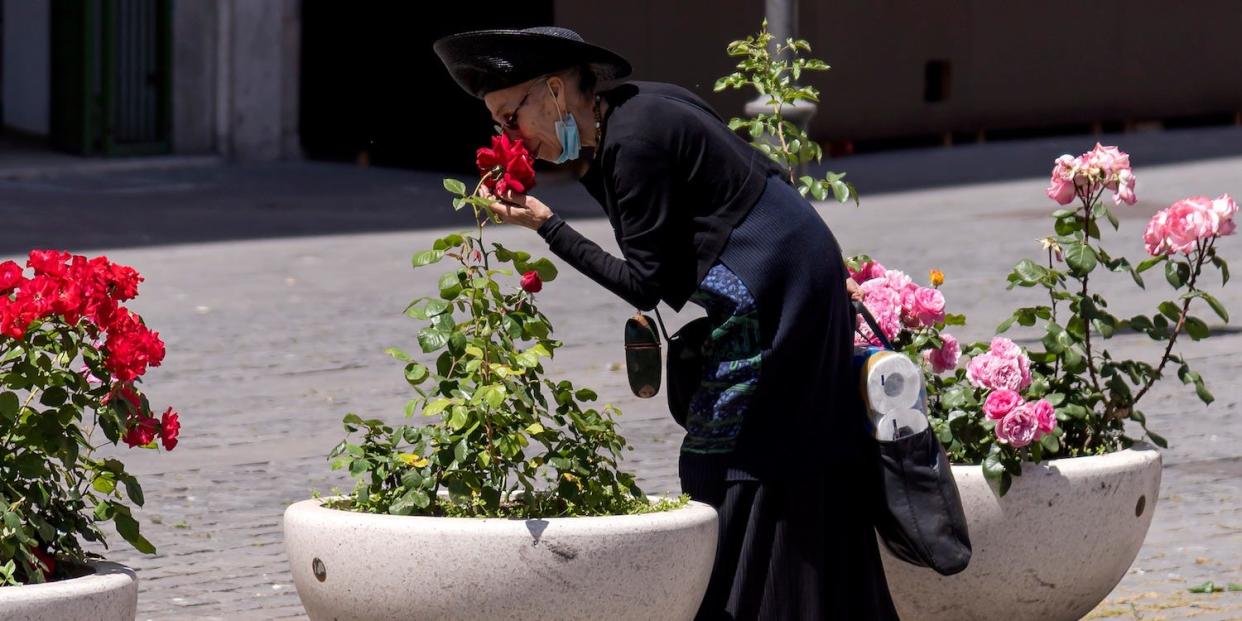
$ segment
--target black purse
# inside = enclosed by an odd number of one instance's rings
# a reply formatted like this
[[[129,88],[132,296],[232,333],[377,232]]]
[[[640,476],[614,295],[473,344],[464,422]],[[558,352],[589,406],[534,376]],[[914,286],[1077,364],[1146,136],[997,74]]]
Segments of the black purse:
[[[706,358],[704,346],[713,328],[706,316],[690,321],[675,333],[669,336],[656,309],[657,323],[668,345],[666,390],[669,409],[676,423],[685,428],[691,400],[702,380]],[[631,389],[640,399],[652,397],[659,392],[661,373],[661,357],[659,337],[649,316],[638,313],[627,321],[625,327],[625,344],[627,373]]]
[[[895,557],[917,566],[928,567],[942,575],[953,575],[966,569],[972,554],[966,519],[958,490],[946,454],[930,425],[922,431],[886,442],[875,440],[879,486],[876,528],[884,544]],[[863,304],[855,301],[856,310],[887,349],[892,350],[892,346]],[[859,386],[864,385],[860,376]]]

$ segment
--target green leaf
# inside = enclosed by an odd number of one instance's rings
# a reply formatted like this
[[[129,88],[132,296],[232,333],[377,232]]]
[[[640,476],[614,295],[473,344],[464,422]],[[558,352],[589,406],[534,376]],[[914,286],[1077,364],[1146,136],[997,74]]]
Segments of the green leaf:
[[[1140,273],[1146,271],[1157,264],[1168,259],[1164,256],[1156,256],[1158,257],[1153,257],[1140,262],[1136,269]]]
[[[425,328],[418,333],[418,340],[420,347],[424,353],[429,353],[441,348],[448,342],[451,334],[432,328]]]
[[[425,405],[422,411],[422,415],[427,416],[433,416],[441,413],[445,408],[451,404],[450,399],[440,398]]]
[[[147,554],[154,554],[157,550],[145,537],[140,534],[138,522],[131,516],[127,513],[117,512],[114,518],[116,529],[119,534],[136,549],[141,552]]]
[[[1166,265],[1166,280],[1176,289],[1180,288],[1188,281],[1190,274],[1190,269],[1189,265],[1181,261],[1170,260]]]
[[[466,187],[464,183],[455,179],[447,178],[443,180],[443,187],[451,193],[461,196],[466,196]]]
[[[444,250],[427,250],[414,255],[412,259],[413,267],[417,268],[438,262],[444,257]]]
[[[537,260],[529,263],[523,271],[527,271],[532,270],[536,271],[542,281],[546,283],[555,280],[558,274],[556,266],[547,258],[541,258]]]
[[[12,392],[7,391],[0,394],[0,418],[11,419],[15,419],[20,408],[20,402],[18,396]]]
[[[1175,303],[1169,301],[1165,301],[1160,304],[1158,308],[1161,313],[1170,320],[1175,321],[1180,317],[1181,311]]]
[[[405,377],[408,383],[415,385],[419,384],[427,378],[429,374],[428,368],[418,363],[410,363],[405,368]]]
[[[1023,282],[1030,285],[1037,284],[1042,281],[1048,275],[1049,270],[1039,265],[1028,259],[1024,259],[1015,266],[1013,271]]]
[[[1092,247],[1084,243],[1079,243],[1075,242],[1066,246],[1064,250],[1064,257],[1067,263],[1076,274],[1081,275],[1089,274],[1096,266],[1098,262],[1097,255]]]
[[[1200,292],[1200,295],[1224,322],[1229,323],[1229,316],[1227,311],[1221,303],[1213,296],[1205,292]]]
[[[1153,432],[1145,429],[1145,433],[1152,441],[1156,445],[1161,448],[1168,448],[1168,443],[1166,439],[1160,435]]]
[[[145,503],[145,498],[141,487],[136,477],[129,475],[124,475],[121,480],[125,488],[127,497],[136,505],[142,507]]]
[[[1195,386],[1196,392],[1200,399],[1206,404],[1211,404],[1215,399],[1211,392],[1206,387],[1203,381],[1200,379],[1195,382]]]
[[[115,480],[109,477],[99,476],[92,481],[92,487],[98,492],[106,494],[111,494],[115,489]]]
[[[1210,336],[1211,332],[1207,324],[1200,319],[1195,317],[1187,317],[1184,323],[1185,330],[1193,340],[1201,340]]]

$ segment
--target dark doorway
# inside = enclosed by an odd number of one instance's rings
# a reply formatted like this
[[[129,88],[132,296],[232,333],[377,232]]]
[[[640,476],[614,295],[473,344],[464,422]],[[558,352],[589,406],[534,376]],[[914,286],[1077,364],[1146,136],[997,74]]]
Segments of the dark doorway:
[[[520,28],[553,23],[553,0],[494,1],[488,0],[449,3],[307,0],[303,3],[300,112],[300,135],[305,152],[309,158],[342,161],[362,161],[373,165],[459,171],[473,161],[473,152],[493,134],[493,123],[481,102],[463,92],[450,78],[432,49],[432,42],[445,35],[475,29]]]

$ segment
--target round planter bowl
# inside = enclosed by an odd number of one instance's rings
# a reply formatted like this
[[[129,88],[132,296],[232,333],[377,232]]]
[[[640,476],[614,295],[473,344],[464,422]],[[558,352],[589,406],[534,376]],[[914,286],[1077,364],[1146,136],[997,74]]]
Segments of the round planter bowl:
[[[958,575],[943,577],[930,570],[909,565],[884,552],[884,561],[890,589],[902,618],[924,621],[1028,621],[1078,620],[1094,608],[1114,589],[1137,556],[1152,520],[1161,481],[1161,457],[1151,446],[1140,446],[1101,456],[1053,460],[1038,465],[1026,463],[1004,498],[997,496],[985,479],[980,466],[954,465],[953,471],[966,513],[973,552],[969,567]]]
[[[693,619],[706,588],[714,559],[717,536],[717,517],[714,508],[696,502],[672,511],[639,515],[518,520],[394,516],[349,512],[321,507],[321,499],[291,504],[284,516],[285,543],[297,592],[311,620],[359,620],[596,619],[624,620]]]
[[[7,621],[134,621],[137,606],[138,580],[133,570],[115,563],[99,561],[87,563],[90,573],[79,577],[48,583],[0,587],[0,619]]]

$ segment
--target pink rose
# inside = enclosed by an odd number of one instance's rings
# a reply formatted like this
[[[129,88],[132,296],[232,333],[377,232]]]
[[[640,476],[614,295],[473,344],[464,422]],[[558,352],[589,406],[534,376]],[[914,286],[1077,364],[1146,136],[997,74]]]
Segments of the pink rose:
[[[1097,172],[1104,180],[1106,186],[1113,191],[1117,191],[1117,176],[1120,171],[1130,169],[1129,155],[1122,152],[1115,146],[1103,146],[1097,142],[1096,146],[1082,158],[1085,162],[1087,168]]]
[[[902,329],[901,318],[901,295],[886,285],[886,280],[881,277],[863,282],[859,287],[863,294],[864,305],[873,316],[886,336],[890,339],[896,338]],[[869,328],[860,316],[858,320],[866,343],[879,344],[878,339],[871,338],[871,333]]]
[[[849,269],[851,278],[860,284],[873,279],[883,277],[886,271],[885,267],[877,262],[873,261],[862,264],[858,270]]]
[[[1167,228],[1168,214],[1165,210],[1156,213],[1149,222],[1144,232],[1143,238],[1147,252],[1153,256],[1167,255],[1171,252],[1167,243],[1166,226]]]
[[[1013,410],[998,422],[995,427],[995,433],[999,442],[1018,448],[1026,446],[1038,438],[1039,432],[1039,422],[1027,408],[1020,407]]]
[[[960,346],[956,338],[946,333],[940,333],[942,345],[939,349],[925,351],[924,356],[926,361],[930,363],[935,373],[942,373],[956,368],[960,357]]]
[[[1167,246],[1173,252],[1189,254],[1194,251],[1197,242],[1208,239],[1219,230],[1219,218],[1213,210],[1212,201],[1205,196],[1182,199],[1166,209],[1167,219],[1164,229]]]
[[[982,408],[987,418],[991,420],[1000,420],[1015,409],[1023,406],[1024,402],[1020,394],[1012,390],[1006,389],[999,389],[991,392],[986,398]]]
[[[1047,196],[1059,204],[1063,205],[1071,203],[1076,195],[1074,180],[1074,172],[1078,167],[1078,160],[1067,154],[1058,158],[1051,173],[1050,185],[1046,190]]]
[[[942,292],[936,289],[917,287],[912,297],[913,314],[923,326],[933,327],[945,319],[945,300]]]
[[[1001,337],[996,337],[992,342],[990,351],[974,357],[967,366],[967,378],[974,386],[994,390],[1005,389],[1020,391],[1028,387],[1031,382],[1029,360],[1017,345]]]
[[[1124,169],[1118,173],[1118,187],[1114,189],[1113,203],[1119,206],[1122,204],[1132,205],[1136,203],[1137,199],[1134,191],[1136,180],[1130,169]]]
[[[1040,436],[1054,432],[1057,423],[1053,406],[1047,400],[1041,399],[1036,401],[1027,403],[1023,407],[1036,419]]]
[[[996,336],[992,339],[989,346],[989,353],[998,356],[1008,358],[1016,358],[1023,355],[1021,348],[1008,338]]]
[[[1235,232],[1236,228],[1233,218],[1237,214],[1239,207],[1229,194],[1224,194],[1212,201],[1212,211],[1217,215],[1219,222],[1218,234],[1222,236],[1231,235]]]

